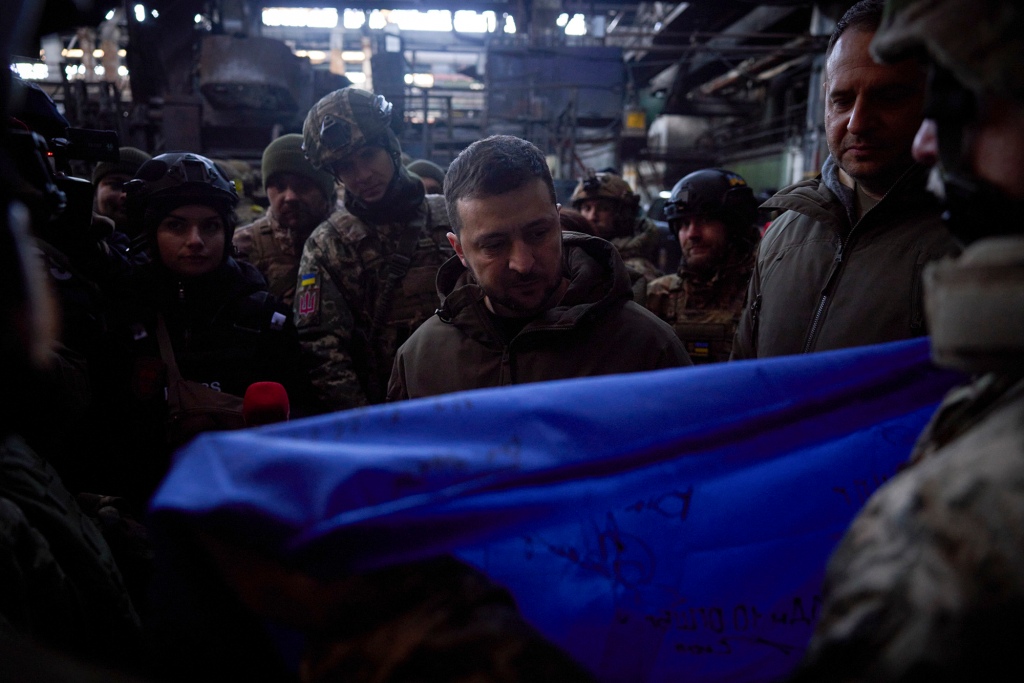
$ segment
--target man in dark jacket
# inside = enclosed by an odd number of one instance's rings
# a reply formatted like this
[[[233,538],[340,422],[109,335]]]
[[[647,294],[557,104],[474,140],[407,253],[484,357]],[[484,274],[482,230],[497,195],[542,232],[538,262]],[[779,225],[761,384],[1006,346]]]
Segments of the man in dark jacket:
[[[911,463],[874,494],[852,524],[829,563],[821,613],[798,682],[1020,681],[1024,676],[1020,646],[1024,630],[1024,226],[1024,19],[1024,7],[1016,0],[893,1],[872,46],[873,53],[888,61],[914,55],[931,62],[929,115],[913,143],[917,160],[935,164],[935,187],[943,191],[952,231],[967,244],[962,257],[930,265],[924,276],[933,360],[972,375],[970,384],[950,392],[917,443]]]
[[[845,14],[833,32],[826,55],[825,128],[830,153],[818,178],[787,187],[761,207],[786,211],[770,227],[761,245],[733,349],[733,358],[764,357],[827,350],[910,338],[926,334],[921,298],[920,273],[927,262],[957,251],[956,243],[941,222],[937,202],[925,189],[927,170],[912,161],[911,144],[922,119],[925,74],[916,61],[906,60],[890,65],[875,64],[867,49],[881,18],[882,0],[862,0]]]
[[[437,314],[424,323],[399,350],[388,389],[389,400],[421,397],[477,388],[547,380],[659,369],[691,364],[686,351],[670,327],[631,299],[630,279],[613,245],[596,237],[562,232],[552,179],[542,152],[529,142],[512,136],[493,136],[469,146],[452,164],[447,175],[445,200],[454,232],[447,235],[457,255],[443,265],[436,278],[442,302]]]

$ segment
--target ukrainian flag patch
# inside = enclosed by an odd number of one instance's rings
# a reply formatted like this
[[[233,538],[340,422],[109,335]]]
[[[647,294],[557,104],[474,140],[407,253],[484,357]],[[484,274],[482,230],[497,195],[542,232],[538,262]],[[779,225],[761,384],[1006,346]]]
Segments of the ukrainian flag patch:
[[[299,284],[301,287],[312,286],[316,284],[316,273],[300,274]]]

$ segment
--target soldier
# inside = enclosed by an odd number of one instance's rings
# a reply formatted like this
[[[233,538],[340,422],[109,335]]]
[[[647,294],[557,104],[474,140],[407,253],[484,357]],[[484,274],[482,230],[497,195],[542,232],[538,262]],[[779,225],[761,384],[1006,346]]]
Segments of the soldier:
[[[733,338],[745,300],[759,234],[754,224],[757,213],[757,204],[752,191],[740,175],[722,169],[705,169],[687,175],[675,185],[665,209],[670,228],[678,234],[682,257],[677,273],[656,279],[648,285],[646,306],[675,329],[695,364],[729,360]]]
[[[427,194],[442,194],[445,175],[445,170],[436,164],[426,159],[418,159],[408,164],[407,169],[418,177],[423,184]]]
[[[92,182],[94,186],[94,212],[113,221],[116,229],[130,238],[136,238],[142,227],[129,225],[125,204],[124,184],[133,177],[141,165],[150,159],[151,155],[135,147],[125,146],[119,149],[119,160],[115,162],[107,161],[98,163],[92,172]]]
[[[595,235],[612,243],[618,251],[627,267],[641,276],[646,284],[663,275],[656,265],[661,238],[656,225],[648,218],[639,216],[639,196],[634,193],[626,181],[614,173],[602,171],[580,180],[570,199],[571,206],[582,213],[593,226]]]
[[[1015,0],[892,1],[872,44],[873,54],[889,62],[917,55],[930,64],[927,117],[916,137],[913,150],[918,161],[936,163],[932,184],[944,194],[951,228],[968,245],[961,258],[931,265],[925,274],[925,298],[935,362],[972,374],[976,380],[950,393],[915,446],[911,466],[894,477],[867,502],[829,563],[822,612],[799,681],[1017,681],[1024,678],[1024,662],[1019,651],[1024,629],[1024,222],[1024,6]]]
[[[847,11],[837,24],[826,51],[825,128],[829,154],[818,177],[784,188],[761,208],[786,211],[774,221],[761,243],[733,350],[734,358],[766,357],[820,351],[906,339],[926,334],[921,298],[920,276],[925,263],[956,252],[957,245],[942,223],[938,204],[925,188],[928,170],[913,160],[910,147],[923,115],[925,73],[913,59],[883,66],[873,62],[867,48],[882,16],[882,0],[862,0]]]
[[[539,381],[652,370],[691,364],[680,341],[666,324],[632,300],[629,277],[615,248],[604,240],[574,232],[563,232],[551,174],[539,149],[525,140],[498,134],[472,144],[453,161],[446,180],[445,197],[454,231],[447,235],[456,254],[437,274],[437,291],[443,295],[440,309],[399,349],[389,387],[388,399],[402,400],[477,388]]]
[[[270,203],[268,214],[250,224],[236,230],[232,239],[238,259],[252,263],[267,281],[269,292],[289,306],[293,304],[300,258],[304,243],[314,229],[331,215],[336,197],[334,178],[331,174],[313,167],[306,159],[302,150],[302,135],[290,134],[275,139],[264,151],[261,165],[264,188]]]
[[[332,411],[383,402],[396,349],[435,311],[438,301],[434,283],[438,268],[453,253],[447,239],[449,223],[442,195],[425,195],[423,185],[402,166],[400,144],[389,126],[392,106],[384,97],[351,87],[329,93],[312,108],[303,125],[304,151],[313,166],[328,171],[345,186],[344,202],[349,214],[335,215],[316,229],[307,241],[300,262],[295,314],[304,351],[314,364],[311,376],[323,404]]]

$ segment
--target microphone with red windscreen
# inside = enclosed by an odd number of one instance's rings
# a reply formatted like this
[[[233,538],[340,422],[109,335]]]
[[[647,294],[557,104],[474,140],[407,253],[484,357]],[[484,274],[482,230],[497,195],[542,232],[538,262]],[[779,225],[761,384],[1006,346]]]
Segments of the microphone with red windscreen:
[[[269,424],[288,420],[290,415],[290,406],[288,394],[284,386],[277,382],[264,381],[251,384],[246,390],[243,401],[243,415],[247,427]]]

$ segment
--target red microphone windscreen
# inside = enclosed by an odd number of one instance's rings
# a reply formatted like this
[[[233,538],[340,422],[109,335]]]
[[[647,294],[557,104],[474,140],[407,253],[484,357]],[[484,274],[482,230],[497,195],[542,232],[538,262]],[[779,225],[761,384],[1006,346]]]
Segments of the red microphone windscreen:
[[[290,412],[289,398],[285,387],[277,382],[264,381],[251,384],[247,389],[243,401],[243,415],[247,426],[254,426],[289,420]]]

